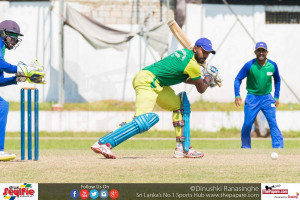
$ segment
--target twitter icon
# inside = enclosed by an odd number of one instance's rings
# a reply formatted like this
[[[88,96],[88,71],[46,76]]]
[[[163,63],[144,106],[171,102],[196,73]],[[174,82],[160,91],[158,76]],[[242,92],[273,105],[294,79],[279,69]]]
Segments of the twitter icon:
[[[95,189],[94,189],[90,191],[90,198],[95,199],[99,196],[99,194],[97,190]]]

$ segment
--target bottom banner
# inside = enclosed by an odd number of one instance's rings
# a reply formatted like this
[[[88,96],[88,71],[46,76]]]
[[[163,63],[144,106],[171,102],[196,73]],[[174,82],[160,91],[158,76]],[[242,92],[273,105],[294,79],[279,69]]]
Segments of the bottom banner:
[[[39,184],[39,200],[66,199],[117,199],[124,200],[147,199],[195,199],[230,200],[228,199],[245,200],[257,200],[261,199],[261,184],[141,184],[111,184],[101,183],[97,184],[93,183],[85,183],[79,184]]]
[[[299,199],[300,185],[299,183],[244,183],[237,184],[233,183],[195,184],[148,184],[140,183],[129,184],[99,183],[76,183],[72,184],[48,183],[0,183],[0,199],[11,200],[51,200],[56,199],[60,200],[75,199],[117,199],[124,200],[147,199],[190,199],[225,200],[233,199],[240,200],[265,200],[288,199]]]

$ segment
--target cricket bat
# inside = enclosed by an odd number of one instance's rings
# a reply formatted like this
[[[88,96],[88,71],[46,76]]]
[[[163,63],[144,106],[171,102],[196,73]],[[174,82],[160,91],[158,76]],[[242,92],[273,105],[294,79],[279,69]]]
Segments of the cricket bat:
[[[168,23],[168,25],[171,31],[176,38],[183,47],[188,49],[192,50],[194,46],[187,37],[177,23],[174,19],[171,19]]]
[[[176,38],[183,47],[188,49],[192,50],[194,46],[182,30],[174,19],[170,19],[172,20],[169,20],[168,25],[171,31]],[[222,83],[217,81],[216,80],[216,84],[220,87],[222,86]],[[206,64],[205,63],[200,65],[203,67],[206,68]]]

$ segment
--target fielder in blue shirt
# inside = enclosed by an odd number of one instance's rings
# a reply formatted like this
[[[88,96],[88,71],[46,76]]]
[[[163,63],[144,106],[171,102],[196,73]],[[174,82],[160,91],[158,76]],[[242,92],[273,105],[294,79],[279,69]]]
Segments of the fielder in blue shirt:
[[[244,113],[245,118],[241,133],[242,148],[251,148],[251,128],[258,113],[261,110],[264,114],[269,124],[271,134],[272,144],[272,148],[283,148],[284,146],[283,138],[281,132],[278,127],[276,120],[276,108],[279,103],[280,85],[280,81],[281,81],[277,65],[276,63],[269,59],[267,57],[268,52],[266,43],[262,42],[258,42],[255,48],[255,52],[256,58],[251,60],[245,64],[238,74],[235,80],[234,84],[235,98],[235,102],[236,106],[240,106],[242,102],[242,98],[240,96],[240,86],[243,79],[247,76],[246,88],[248,92],[245,102]],[[275,90],[274,97],[270,94],[272,90],[272,77],[274,80]]]

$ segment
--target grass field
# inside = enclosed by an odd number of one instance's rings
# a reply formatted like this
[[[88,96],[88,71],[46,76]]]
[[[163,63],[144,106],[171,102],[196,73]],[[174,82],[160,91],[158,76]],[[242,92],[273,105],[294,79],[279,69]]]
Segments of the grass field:
[[[0,162],[1,170],[0,175],[2,182],[23,182],[54,183],[78,183],[82,182],[95,183],[103,182],[110,183],[247,183],[278,182],[295,183],[300,182],[300,139],[289,137],[285,138],[285,148],[276,150],[279,154],[279,159],[273,161],[270,156],[272,151],[270,138],[253,138],[251,150],[240,149],[240,139],[235,132],[224,134],[228,137],[219,138],[204,136],[209,133],[194,134],[192,141],[193,147],[204,152],[205,156],[201,159],[178,159],[172,158],[175,143],[172,132],[163,132],[151,131],[133,138],[113,149],[119,159],[113,160],[105,159],[101,156],[91,151],[90,147],[103,133],[57,133],[40,133],[40,161],[20,161],[20,136],[16,133],[7,133],[6,150],[17,154],[17,158],[10,162]]]
[[[102,100],[102,101],[82,103],[65,103],[63,106],[64,110],[71,111],[134,111],[135,107],[135,102],[130,102],[115,100]],[[235,106],[234,102],[214,102],[202,101],[200,100],[192,103],[191,108],[193,111],[223,111],[227,112],[234,111],[243,111],[243,105],[238,108]],[[296,110],[300,110],[300,104],[285,103],[280,103],[277,110],[285,110],[289,111]],[[51,111],[52,107],[57,102],[39,102],[39,110],[47,111]],[[12,111],[20,110],[20,102],[10,102],[9,106],[9,110]],[[162,109],[156,105],[153,111],[161,111]]]

